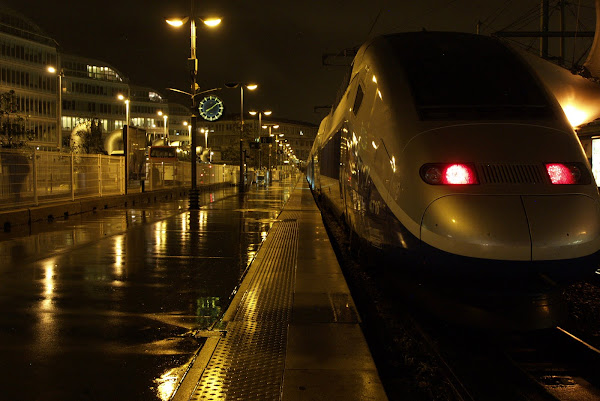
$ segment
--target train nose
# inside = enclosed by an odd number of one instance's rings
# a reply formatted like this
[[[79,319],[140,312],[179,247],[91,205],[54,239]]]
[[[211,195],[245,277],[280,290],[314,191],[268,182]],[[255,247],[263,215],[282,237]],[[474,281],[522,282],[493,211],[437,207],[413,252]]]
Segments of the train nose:
[[[559,195],[531,196],[510,195],[504,196],[454,194],[437,199],[428,207],[423,216],[421,228],[421,240],[428,244],[444,251],[470,257],[489,259],[523,261],[568,259],[590,255],[600,249],[600,207],[595,200],[585,195]]]
[[[532,245],[532,260],[548,260],[569,259],[589,255],[597,251],[600,247],[600,206],[595,200],[585,195],[568,194],[568,195],[536,196],[522,196],[523,204],[528,219]]]

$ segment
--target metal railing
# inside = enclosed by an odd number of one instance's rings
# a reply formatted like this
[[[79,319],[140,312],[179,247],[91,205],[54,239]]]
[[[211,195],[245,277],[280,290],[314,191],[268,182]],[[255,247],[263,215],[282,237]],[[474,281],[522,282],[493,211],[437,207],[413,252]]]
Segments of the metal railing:
[[[145,187],[149,190],[153,190],[167,188],[177,186],[191,186],[191,162],[178,161],[170,162],[154,162],[150,161],[146,163],[146,183]],[[196,185],[201,186],[226,183],[237,184],[237,173],[239,170],[239,166],[234,166],[210,164],[197,164],[197,170]]]
[[[0,204],[2,208],[8,208],[34,204],[37,205],[43,202],[65,200],[73,200],[84,197],[124,194],[124,159],[118,156],[90,155],[41,151],[30,151],[3,149],[0,152]]]
[[[57,201],[73,200],[81,198],[125,194],[125,160],[122,156],[88,155],[30,150],[0,149],[0,209],[11,209]],[[127,184],[128,192],[141,192],[176,187],[191,187],[191,162],[176,161],[170,162],[158,162],[148,161],[142,171],[135,177],[131,176]],[[198,164],[197,169],[197,186],[203,186],[226,183],[237,184],[238,166],[207,164]]]

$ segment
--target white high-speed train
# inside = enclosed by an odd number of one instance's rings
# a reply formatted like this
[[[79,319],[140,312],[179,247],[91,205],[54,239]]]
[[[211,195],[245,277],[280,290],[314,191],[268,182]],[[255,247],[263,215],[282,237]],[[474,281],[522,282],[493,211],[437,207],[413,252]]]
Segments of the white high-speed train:
[[[600,197],[588,161],[577,137],[557,102],[526,63],[513,51],[497,39],[472,34],[424,31],[381,36],[367,42],[357,52],[345,90],[328,116],[322,120],[307,165],[307,178],[311,187],[360,238],[378,249],[407,249],[427,262],[457,260],[462,264],[473,262],[477,269],[484,270],[494,263],[526,270],[532,268],[591,268],[600,247]]]

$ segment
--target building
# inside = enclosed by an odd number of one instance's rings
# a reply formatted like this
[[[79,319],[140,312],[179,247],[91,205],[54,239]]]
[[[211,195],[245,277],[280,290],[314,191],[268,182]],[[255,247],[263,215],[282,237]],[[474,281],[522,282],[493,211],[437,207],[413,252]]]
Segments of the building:
[[[21,14],[4,7],[0,11],[0,93],[15,92],[17,106],[11,118],[24,117],[25,129],[33,134],[33,139],[27,143],[42,149],[68,148],[74,132],[84,128],[86,121],[96,118],[106,138],[120,134],[130,111],[130,125],[146,129],[150,135],[149,140],[165,141],[165,123],[169,113],[169,103],[158,91],[130,84],[128,78],[114,67],[102,61],[75,55],[60,53],[58,44],[29,19]],[[55,72],[49,72],[48,67],[53,67]]]
[[[107,135],[116,130],[121,130],[126,121],[126,104],[118,98],[119,94],[126,96],[129,92],[129,84],[127,78],[114,67],[101,61],[68,54],[59,54],[59,74],[61,89],[62,111],[60,109],[62,130],[62,147],[68,147],[72,136],[90,119],[97,119],[103,132]]]
[[[16,93],[16,108],[8,115],[3,115],[4,119],[20,117],[24,118],[25,129],[33,134],[33,138],[29,143],[35,146],[58,148],[59,136],[57,128],[58,81],[56,76],[47,72],[47,65],[57,65],[58,55],[56,42],[47,35],[33,22],[20,14],[4,7],[0,12],[0,93],[6,93],[12,90]]]
[[[169,102],[160,92],[150,88],[132,84],[126,76],[115,67],[103,61],[59,52],[58,44],[25,16],[3,7],[0,14],[0,93],[15,90],[18,106],[15,114],[25,118],[25,128],[35,135],[29,143],[43,149],[68,149],[73,137],[92,119],[97,120],[102,130],[106,150],[109,154],[122,149],[122,129],[129,118],[129,125],[146,130],[148,145],[168,143],[183,147],[189,146],[191,130],[189,106]],[[256,117],[244,120],[244,150],[249,166],[263,167],[293,159],[306,160],[319,127],[310,123],[266,117],[261,121],[266,128],[260,128]],[[231,115],[214,122],[197,119],[197,145],[204,160],[212,160],[239,164],[240,117]],[[264,139],[269,136],[269,129],[274,142]],[[50,66],[56,68],[54,73],[47,71]]]
[[[292,120],[263,117],[261,122],[263,127],[259,130],[259,122],[257,117],[253,117],[244,120],[244,139],[246,144],[245,149],[248,165],[256,168],[265,167],[269,164],[269,152],[272,167],[277,161],[281,164],[292,157],[301,160],[306,160],[311,149],[319,127],[314,124]],[[208,132],[208,147],[214,153],[213,160],[235,163],[239,161],[240,121],[239,116],[228,115],[214,122],[199,120],[198,126]],[[199,138],[198,145],[204,145],[203,138]],[[272,142],[265,138],[272,134]],[[251,141],[257,144],[250,145]]]

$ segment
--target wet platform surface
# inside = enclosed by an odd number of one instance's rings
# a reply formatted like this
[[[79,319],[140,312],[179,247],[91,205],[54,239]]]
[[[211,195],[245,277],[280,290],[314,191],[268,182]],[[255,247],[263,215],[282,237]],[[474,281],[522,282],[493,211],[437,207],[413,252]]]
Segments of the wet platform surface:
[[[386,395],[361,329],[359,316],[325,229],[318,209],[305,181],[301,179],[259,251],[219,327],[220,335],[210,335],[205,345],[176,394],[174,400],[362,400],[387,400]]]
[[[125,209],[111,209],[33,226],[31,231],[0,235],[0,376],[5,384],[0,400],[169,400],[178,387],[175,399],[247,399],[251,400],[356,399],[386,399],[361,331],[356,311],[311,195],[303,179],[297,178],[255,188],[242,196],[232,187],[203,194],[200,211],[187,211],[187,199]],[[227,336],[201,335],[210,331],[227,331]],[[231,377],[234,371],[245,372],[245,376]],[[244,278],[233,300],[232,292]]]
[[[0,400],[167,400],[193,354],[204,341],[193,336],[193,331],[212,324],[228,305],[231,294],[289,196],[292,180],[268,187],[254,188],[241,198],[234,187],[203,193],[201,211],[187,211],[187,199],[128,208],[114,208],[33,225],[30,232],[17,231],[0,237],[0,378],[4,385]]]

